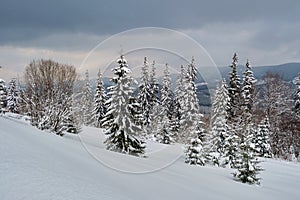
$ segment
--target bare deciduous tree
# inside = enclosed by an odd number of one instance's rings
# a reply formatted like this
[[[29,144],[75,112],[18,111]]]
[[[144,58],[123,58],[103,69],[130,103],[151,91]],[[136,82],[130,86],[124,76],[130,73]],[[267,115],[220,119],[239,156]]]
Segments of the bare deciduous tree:
[[[77,77],[76,69],[72,65],[60,64],[51,60],[43,60],[33,61],[26,67],[25,72],[26,94],[29,106],[28,107],[31,118],[31,123],[41,129],[47,129],[58,134],[62,134],[62,131],[66,130],[72,126],[70,121],[72,113],[71,110],[73,89],[74,83]]]
[[[295,149],[299,147],[300,143],[299,125],[298,127],[299,120],[296,119],[292,109],[293,108],[292,93],[289,85],[281,78],[279,74],[268,72],[264,77],[264,86],[263,90],[264,102],[264,106],[266,113],[270,120],[271,138],[271,144],[273,153],[275,157],[280,157],[285,159],[289,159],[290,155],[296,153],[291,151],[291,149]]]

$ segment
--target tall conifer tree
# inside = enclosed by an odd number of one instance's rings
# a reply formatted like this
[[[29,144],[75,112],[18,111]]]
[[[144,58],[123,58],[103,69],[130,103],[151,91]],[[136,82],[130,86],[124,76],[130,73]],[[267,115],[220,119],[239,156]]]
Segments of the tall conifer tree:
[[[143,141],[138,138],[142,130],[140,126],[137,125],[135,120],[136,118],[134,109],[137,105],[136,101],[132,98],[133,90],[132,86],[134,79],[130,75],[131,71],[128,67],[127,61],[125,60],[123,55],[117,60],[118,65],[113,71],[115,75],[112,79],[112,81],[115,85],[109,87],[109,93],[110,97],[107,101],[107,104],[109,104],[108,111],[103,121],[103,126],[107,127],[106,134],[109,136],[105,142],[107,149],[110,150],[127,154],[139,156],[144,153],[145,146]]]
[[[94,107],[92,113],[92,115],[94,119],[94,125],[97,127],[102,127],[102,120],[104,117],[107,110],[105,103],[107,99],[107,97],[103,82],[102,77],[100,70],[99,69],[97,82],[96,89],[94,99]]]

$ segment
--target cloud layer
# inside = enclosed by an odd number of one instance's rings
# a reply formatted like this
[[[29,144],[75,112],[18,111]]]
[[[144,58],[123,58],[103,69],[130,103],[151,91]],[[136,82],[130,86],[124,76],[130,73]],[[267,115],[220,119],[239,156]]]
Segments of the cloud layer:
[[[300,62],[299,48],[300,44],[299,34],[300,30],[300,1],[294,0],[279,1],[263,0],[234,0],[220,1],[214,0],[206,1],[198,0],[184,1],[180,0],[152,1],[129,0],[125,1],[107,0],[91,0],[87,1],[75,0],[28,0],[24,1],[12,0],[2,0],[0,8],[0,65],[5,66],[0,72],[0,76],[5,73],[13,74],[22,73],[23,67],[33,59],[42,58],[50,58],[79,66],[83,58],[95,45],[112,35],[130,29],[140,27],[163,27],[178,30],[187,34],[204,46],[218,65],[226,65],[230,64],[233,52],[238,51],[242,64],[248,58],[256,65],[278,64],[286,62]]]

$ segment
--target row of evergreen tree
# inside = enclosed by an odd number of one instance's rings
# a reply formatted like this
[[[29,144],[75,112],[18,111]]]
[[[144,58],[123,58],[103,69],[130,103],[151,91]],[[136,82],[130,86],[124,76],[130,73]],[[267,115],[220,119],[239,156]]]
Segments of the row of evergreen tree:
[[[19,92],[18,85],[16,79],[11,79],[8,84],[8,88],[6,85],[4,80],[0,79],[0,108],[2,112],[6,112],[7,111],[15,113],[18,113],[19,111],[19,101],[18,101],[20,93],[19,95]]]
[[[202,123],[201,120],[202,115],[199,111],[199,101],[197,97],[195,81],[197,78],[197,70],[193,59],[186,71],[182,65],[180,74],[175,91],[171,91],[171,86],[172,82],[170,76],[169,67],[166,63],[161,87],[156,76],[156,70],[155,61],[150,65],[145,57],[142,69],[141,83],[138,86],[138,93],[135,97],[133,87],[135,80],[131,77],[127,62],[122,55],[118,62],[118,66],[113,70],[116,76],[111,79],[114,85],[108,88],[109,92],[106,94],[100,72],[98,79],[95,94],[93,110],[90,110],[84,114],[83,120],[85,124],[93,124],[98,127],[102,127],[107,129],[107,133],[111,135],[111,141],[107,140],[108,149],[122,152],[137,155],[137,152],[143,152],[142,147],[143,142],[138,142],[141,149],[132,151],[133,147],[129,145],[134,141],[137,141],[136,136],[144,139],[151,138],[159,142],[166,144],[177,142],[188,143],[189,139],[200,127]],[[83,94],[83,108],[90,108],[91,102],[91,86],[89,85],[88,72],[85,81],[85,88]],[[119,141],[121,144],[116,144],[112,141]],[[130,135],[133,139],[128,138]],[[92,121],[87,119],[93,119]]]
[[[111,79],[116,84],[110,87],[107,96],[102,85],[96,92],[101,99],[95,98],[95,103],[102,99],[101,117],[97,119],[99,124],[106,129],[109,136],[106,142],[108,149],[115,151],[136,155],[143,154],[145,146],[142,138],[149,137],[159,142],[167,144],[174,142],[179,142],[187,144],[186,157],[186,163],[204,165],[208,163],[223,167],[230,167],[237,170],[235,176],[243,182],[259,183],[258,174],[260,170],[258,157],[265,157],[269,158],[273,156],[271,145],[272,137],[268,115],[266,115],[258,125],[253,118],[255,103],[255,79],[249,62],[246,63],[242,81],[237,72],[238,58],[235,53],[231,66],[232,70],[228,86],[225,79],[217,90],[212,109],[210,128],[205,130],[202,120],[203,116],[199,110],[199,99],[197,98],[195,81],[198,73],[193,59],[186,69],[182,66],[180,75],[177,81],[174,94],[171,90],[171,81],[167,63],[164,71],[164,75],[160,91],[155,72],[155,62],[151,65],[152,69],[150,74],[150,67],[145,57],[142,69],[142,76],[137,97],[133,95],[133,81],[127,63],[123,56],[117,61],[119,65],[113,70],[116,76]],[[97,80],[101,82],[101,77]],[[106,101],[102,100],[108,97]]]
[[[24,90],[19,90],[15,79],[11,80],[7,89],[3,80],[0,85],[1,107],[11,112],[31,115],[31,123],[41,129],[46,129],[61,135],[64,131],[77,132],[81,129],[78,124],[90,125],[105,128],[108,138],[105,142],[107,149],[132,155],[143,156],[145,149],[145,140],[152,139],[165,144],[176,142],[186,144],[186,163],[198,165],[212,164],[222,167],[230,167],[236,169],[235,176],[243,182],[259,183],[258,174],[260,170],[258,157],[279,157],[286,153],[291,157],[296,157],[296,149],[299,145],[299,129],[292,127],[293,135],[286,140],[287,136],[282,134],[283,130],[282,123],[277,122],[284,119],[282,114],[288,111],[288,116],[295,116],[293,121],[299,122],[300,87],[296,90],[294,105],[292,109],[285,107],[278,107],[278,102],[284,102],[277,97],[272,97],[266,90],[262,95],[264,100],[262,104],[256,89],[256,82],[249,62],[247,61],[242,79],[238,76],[238,57],[234,53],[228,85],[224,79],[217,88],[213,103],[209,126],[204,121],[204,116],[200,113],[196,82],[198,72],[194,58],[186,68],[182,67],[176,83],[175,91],[171,90],[172,81],[170,76],[169,67],[166,63],[163,79],[160,85],[156,74],[156,63],[149,64],[146,57],[144,61],[141,79],[136,96],[134,94],[136,82],[132,77],[128,64],[123,55],[117,61],[118,65],[113,69],[115,75],[111,80],[113,85],[106,89],[103,82],[101,73],[99,71],[95,93],[93,93],[87,71],[81,92],[73,93],[74,75],[74,69],[69,66],[63,66],[63,73],[71,72],[71,79],[60,78],[65,81],[53,80],[54,84],[49,84],[48,75],[32,82],[38,66],[49,71],[49,66],[59,66],[56,62],[43,60],[31,63],[26,70],[27,82]],[[285,111],[275,117],[272,115],[281,108]],[[257,110],[263,110],[263,117],[259,116]],[[287,141],[285,146],[277,141]],[[264,78],[273,81],[273,76]],[[271,83],[266,83],[266,88],[270,88]],[[48,74],[41,69],[42,74]],[[275,106],[271,104],[276,99]],[[283,91],[275,91],[279,94]]]

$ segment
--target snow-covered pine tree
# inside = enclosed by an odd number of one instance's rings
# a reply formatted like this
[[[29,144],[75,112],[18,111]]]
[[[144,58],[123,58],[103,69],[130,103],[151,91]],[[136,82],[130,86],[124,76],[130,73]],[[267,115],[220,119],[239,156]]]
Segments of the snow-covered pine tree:
[[[142,119],[142,123],[145,128],[147,131],[148,133],[148,127],[150,124],[150,111],[153,103],[152,102],[152,92],[151,83],[149,80],[149,65],[146,57],[145,56],[143,65],[142,70],[141,84],[139,86],[139,91],[137,99],[138,99],[138,103],[139,103],[141,107]]]
[[[230,124],[228,126],[228,133],[229,133],[227,138],[225,138],[224,145],[224,158],[222,161],[222,163],[220,163],[222,167],[235,168],[237,167],[237,162],[239,154],[240,149],[239,151],[240,140],[239,136],[238,136],[236,131],[234,130]]]
[[[74,88],[74,92],[72,96],[71,103],[72,101],[72,106],[70,110],[71,110],[72,116],[70,117],[75,126],[76,132],[77,133],[79,133],[81,131],[82,127],[82,109],[81,98],[79,98],[83,95],[81,94],[82,90],[82,86],[78,85],[75,85],[78,87]],[[72,130],[71,128],[70,130]]]
[[[153,139],[156,140],[155,138],[158,134],[160,130],[161,123],[162,113],[162,108],[159,102],[157,102],[152,106],[150,114],[151,128],[148,134],[149,134],[148,137]]]
[[[243,74],[243,84],[241,93],[242,97],[242,113],[243,111],[242,117],[242,121],[247,124],[251,122],[252,120],[252,113],[254,101],[254,95],[256,79],[255,79],[252,71],[251,70],[251,66],[248,60],[247,61],[245,67],[246,67],[245,71]]]
[[[151,108],[149,116],[150,116],[150,126],[151,128],[148,134],[150,135],[148,136],[153,138],[156,134],[157,136],[160,121],[160,117],[158,117],[161,113],[161,108],[159,94],[159,85],[158,81],[156,77],[156,70],[155,61],[153,61],[151,70],[150,75],[151,96],[151,101],[150,99],[151,104]]]
[[[17,87],[16,80],[17,79],[11,79],[9,83],[7,94],[7,108],[9,112],[18,113],[19,111],[19,91]]]
[[[185,93],[185,87],[184,89],[185,79],[186,73],[183,65],[181,65],[181,70],[180,74],[177,79],[176,83],[176,87],[174,92],[175,94],[175,98],[179,105],[179,110],[182,107],[184,99]]]
[[[5,82],[3,79],[0,79],[0,111],[3,111],[3,113],[5,108],[6,110],[7,102],[7,90]]]
[[[255,134],[257,131],[255,125],[254,127],[253,118],[253,111],[252,111],[254,103],[254,92],[256,80],[254,77],[253,73],[251,70],[251,66],[248,60],[247,61],[245,67],[246,67],[245,71],[243,74],[243,81],[241,93],[241,98],[242,96],[241,103],[241,114],[240,123],[238,131],[239,131],[240,142],[243,143],[245,138],[249,137],[248,134],[249,134],[253,137],[251,141],[253,141]]]
[[[296,114],[299,119],[300,117],[300,73],[299,71],[298,79],[296,83],[296,90],[294,96],[294,109]]]
[[[81,125],[77,116],[76,115],[76,107],[74,103],[74,95],[73,95],[69,97],[66,97],[66,104],[68,105],[63,111],[62,117],[63,115],[62,122],[62,130],[67,132],[69,133],[78,134],[81,130]]]
[[[186,73],[183,65],[181,65],[181,70],[176,82],[176,85],[174,93],[173,108],[173,115],[171,124],[171,128],[173,132],[176,132],[176,137],[177,135],[176,141],[180,142],[178,136],[179,138],[180,125],[181,113],[184,102],[185,92],[184,86]]]
[[[202,118],[202,114],[200,113],[199,106],[199,101],[196,92],[196,86],[193,80],[192,81],[192,76],[187,71],[187,77],[184,85],[185,95],[183,100],[183,104],[181,109],[180,130],[181,135],[179,136],[181,141],[184,143],[188,143],[190,140],[192,135],[192,131],[196,126],[196,125],[201,118]]]
[[[270,141],[270,128],[268,116],[265,116],[263,120],[258,126],[255,136],[253,139],[254,140],[253,142],[255,145],[255,150],[258,156],[267,158],[271,158],[272,157]]]
[[[82,123],[85,125],[89,125],[92,121],[93,120],[92,115],[92,91],[90,82],[89,78],[89,74],[88,69],[85,74],[84,87],[83,85],[82,92],[81,102],[82,106],[81,108],[82,116]]]
[[[170,120],[172,116],[172,100],[171,83],[171,79],[168,64],[165,65],[164,75],[162,83],[161,94],[161,103],[163,110],[164,114],[167,115],[167,116]]]
[[[158,127],[158,131],[156,136],[157,141],[161,142],[168,141],[173,141],[172,134],[170,127],[172,116],[172,106],[173,102],[172,101],[171,86],[171,82],[170,73],[168,68],[168,64],[166,64],[164,72],[164,74],[161,91],[161,109],[160,113],[158,117],[160,117]],[[168,139],[163,139],[161,138],[165,138],[168,137]],[[160,134],[164,133],[163,134],[163,135]]]
[[[170,121],[170,129],[173,135],[173,139],[175,142],[179,142],[179,138],[180,124],[180,117],[180,109],[181,111],[179,103],[175,97],[173,100],[173,102],[172,117]]]
[[[235,168],[239,150],[238,148],[242,137],[241,134],[240,119],[241,121],[241,92],[240,77],[239,77],[237,69],[238,65],[238,57],[236,53],[234,53],[232,64],[229,66],[233,69],[232,70],[229,77],[228,92],[229,97],[230,101],[229,102],[228,117],[227,122],[228,124],[229,136],[225,141],[225,161],[224,166]]]
[[[94,125],[99,128],[103,128],[102,125],[102,119],[104,118],[107,108],[105,104],[107,97],[103,82],[102,77],[102,75],[100,69],[99,69],[96,89],[94,97],[94,104],[93,108],[92,115],[94,119]]]
[[[108,128],[105,133],[109,136],[108,137],[105,142],[107,150],[109,150],[123,153],[138,156],[144,153],[145,146],[143,141],[138,138],[138,135],[142,130],[140,126],[136,125],[134,120],[135,116],[132,116],[132,102],[131,102],[133,90],[132,86],[131,86],[134,81],[130,75],[131,71],[128,67],[127,61],[125,60],[123,55],[121,55],[120,59],[117,60],[118,66],[112,70],[116,76],[112,78],[112,82],[116,85],[109,87],[109,93],[110,97],[107,101],[107,104],[109,104],[108,110],[104,119],[103,120],[103,126]]]
[[[228,112],[228,121],[232,123],[238,123],[239,121],[240,114],[241,110],[240,105],[241,107],[241,97],[240,78],[237,71],[238,63],[238,57],[236,53],[235,53],[233,57],[233,60],[231,65],[230,66],[232,69],[230,76],[228,88],[228,93],[230,98],[230,102]]]
[[[169,144],[173,142],[174,142],[173,136],[172,133],[173,133],[171,129],[171,122],[166,115],[162,115],[161,117],[161,121],[159,126],[158,127],[158,132],[155,137],[156,141],[159,141],[157,142],[165,144]]]
[[[28,101],[28,97],[27,99],[26,94],[23,88],[19,90],[19,102],[18,100],[19,106],[19,113],[24,115],[28,115],[28,109],[29,111],[28,105],[29,107]]]
[[[188,68],[187,72],[191,77],[192,81],[196,82],[195,81],[199,78],[197,76],[198,72],[197,68],[195,64],[195,60],[193,56],[191,62],[188,66]]]
[[[229,136],[227,120],[228,116],[227,109],[228,111],[228,105],[230,100],[228,95],[227,84],[226,86],[226,82],[225,78],[222,82],[221,87],[217,87],[216,93],[212,106],[211,124],[210,145],[210,157],[214,165],[223,166],[224,162],[225,152],[225,142],[228,138]]]
[[[259,186],[261,178],[259,176],[259,172],[263,170],[259,165],[260,161],[259,161],[254,148],[254,144],[252,142],[254,130],[250,129],[253,127],[249,126],[246,130],[249,132],[246,136],[243,141],[240,145],[240,154],[237,160],[235,168],[236,168],[236,171],[233,175],[240,181],[244,183],[254,184],[258,184]]]
[[[197,165],[204,166],[207,161],[207,153],[205,149],[204,142],[205,144],[205,138],[204,129],[202,128],[203,124],[203,123],[200,118],[195,125],[191,131],[192,137],[186,149],[185,154],[185,163],[187,163],[191,165]]]
[[[155,61],[153,61],[151,66],[151,70],[149,75],[149,79],[151,91],[151,97],[150,101],[151,105],[151,109],[149,114],[150,120],[151,125],[147,127],[151,128],[146,132],[148,132],[148,136],[152,138],[153,137],[157,134],[158,130],[158,127],[160,120],[158,116],[159,116],[161,112],[161,108],[159,96],[159,86],[158,81],[156,77],[156,70]]]
[[[246,69],[243,75],[243,85],[241,93],[242,97],[242,105],[241,103],[242,111],[241,119],[240,128],[241,126],[240,133],[240,143],[237,162],[235,168],[236,166],[237,172],[233,174],[239,180],[244,183],[255,184],[259,184],[261,179],[257,176],[262,169],[259,165],[260,161],[258,159],[257,152],[255,148],[256,144],[254,143],[257,138],[255,137],[257,132],[256,128],[253,123],[252,115],[252,111],[254,102],[254,89],[256,80],[253,75],[249,61],[247,61],[246,65]]]
[[[159,92],[159,85],[156,75],[156,70],[155,61],[153,61],[152,65],[151,74],[150,72],[150,76],[149,80],[150,78],[151,94],[151,98],[150,103],[151,101],[151,107],[153,107],[155,105],[160,103]]]

